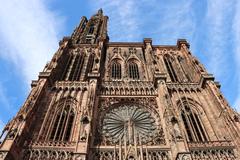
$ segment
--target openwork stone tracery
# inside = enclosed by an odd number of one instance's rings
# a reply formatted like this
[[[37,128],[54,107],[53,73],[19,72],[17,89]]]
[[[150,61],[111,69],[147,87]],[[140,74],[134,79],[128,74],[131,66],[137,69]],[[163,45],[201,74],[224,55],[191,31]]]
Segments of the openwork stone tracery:
[[[52,150],[40,149],[28,149],[24,151],[23,158],[21,159],[26,160],[56,160],[54,159],[61,160],[73,160],[74,158],[73,153],[72,151],[68,151],[60,150],[57,151],[53,149]]]
[[[147,111],[145,109],[133,104],[124,104],[124,105],[114,108],[107,113],[106,114],[103,120],[102,125],[102,133],[105,140],[106,138],[106,143],[109,143],[113,145],[122,143],[123,144],[125,143],[129,145],[132,144],[132,145],[137,144],[146,144],[151,143],[149,144],[154,144],[160,143],[157,141],[161,141],[160,137],[158,137],[158,132],[159,128],[156,123],[157,120]]]
[[[95,136],[95,145],[101,147],[93,149],[94,159],[105,159],[109,160],[122,159],[137,159],[142,157],[144,160],[148,157],[149,160],[162,159],[168,159],[168,151],[164,151],[157,149],[161,146],[166,144],[165,137],[163,131],[162,126],[159,115],[156,111],[156,100],[152,97],[153,98],[148,97],[143,99],[139,98],[132,99],[126,98],[102,98],[101,100],[100,109],[101,111],[99,119],[99,127],[95,135],[100,135],[100,137]],[[152,148],[148,148],[145,146],[155,146],[154,151]],[[147,102],[148,102],[148,107],[145,106]],[[100,148],[104,146],[105,150]]]

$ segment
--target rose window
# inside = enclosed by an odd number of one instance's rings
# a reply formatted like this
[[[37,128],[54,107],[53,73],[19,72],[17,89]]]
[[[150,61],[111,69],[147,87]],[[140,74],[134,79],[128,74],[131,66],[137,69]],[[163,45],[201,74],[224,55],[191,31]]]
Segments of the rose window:
[[[103,126],[102,131],[105,138],[109,141],[114,143],[131,144],[137,143],[140,144],[144,144],[152,140],[157,134],[157,127],[154,116],[144,108],[143,107],[139,107],[135,105],[124,105],[113,109],[106,113],[106,114],[103,120]]]

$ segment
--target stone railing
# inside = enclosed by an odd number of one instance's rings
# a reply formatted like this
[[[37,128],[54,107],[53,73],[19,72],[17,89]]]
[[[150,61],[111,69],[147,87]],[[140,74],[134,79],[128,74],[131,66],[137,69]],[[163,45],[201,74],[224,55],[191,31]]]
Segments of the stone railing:
[[[24,160],[71,160],[75,159],[74,156],[73,151],[60,150],[52,149],[25,149],[22,155],[21,159]]]
[[[201,89],[201,86],[197,83],[167,83],[167,85],[168,89],[173,90],[186,90],[184,89],[191,90],[196,90],[194,91],[199,90]]]
[[[157,95],[156,90],[154,87],[153,83],[149,81],[106,81],[101,84],[100,90],[100,94],[103,95],[120,95],[124,96],[131,95]]]
[[[88,82],[72,81],[59,81],[57,82],[56,82],[53,88],[53,89],[62,90],[86,90],[88,86]]]
[[[209,141],[205,142],[189,142],[188,145],[190,149],[194,149],[207,148],[218,148],[218,147],[222,148],[226,147],[227,148],[233,148],[233,145],[231,141]]]
[[[236,155],[236,153],[234,153],[234,146],[231,141],[211,141],[209,142],[194,142],[188,143],[190,151],[191,156],[193,160],[205,160],[224,159],[228,160],[229,159],[233,160],[237,160]]]
[[[139,149],[138,148],[137,152],[127,153],[123,152],[125,151],[119,152],[119,147],[118,149],[114,148],[116,149],[93,149],[93,154],[91,154],[90,159],[93,160],[100,160],[104,159],[111,160],[116,160],[120,159],[125,160],[136,160],[140,159],[145,160],[170,160],[170,158],[169,151],[165,150],[150,150],[146,151],[146,148],[143,148],[142,151]]]
[[[60,142],[55,141],[54,143],[54,141],[50,141],[46,142],[36,141],[38,142],[31,142],[29,146],[31,146],[31,148],[61,148],[70,149],[70,150],[74,148],[76,144],[76,142],[64,142],[58,141]]]

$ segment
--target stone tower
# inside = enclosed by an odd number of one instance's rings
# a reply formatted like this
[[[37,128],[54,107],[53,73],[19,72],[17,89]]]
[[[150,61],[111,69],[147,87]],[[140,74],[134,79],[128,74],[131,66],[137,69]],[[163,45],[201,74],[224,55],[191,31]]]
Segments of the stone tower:
[[[9,160],[201,160],[217,159],[236,160],[240,159],[240,115],[232,109],[224,98],[219,89],[220,85],[214,81],[214,77],[206,71],[202,64],[191,54],[187,41],[182,39],[178,40],[176,45],[169,46],[161,45],[152,45],[151,38],[146,38],[141,42],[110,42],[107,33],[107,25],[108,17],[104,15],[101,9],[89,19],[83,17],[79,25],[70,37],[65,37],[60,41],[58,50],[39,76],[38,80],[31,82],[32,89],[27,99],[17,114],[6,126],[1,136],[2,141],[0,145],[0,159]]]

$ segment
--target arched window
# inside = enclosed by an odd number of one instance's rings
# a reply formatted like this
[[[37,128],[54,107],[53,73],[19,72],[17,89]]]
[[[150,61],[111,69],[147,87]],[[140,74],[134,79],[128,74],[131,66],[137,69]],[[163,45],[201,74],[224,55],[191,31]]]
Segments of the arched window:
[[[178,80],[177,76],[174,70],[171,59],[170,59],[169,55],[164,55],[163,60],[164,58],[165,67],[166,65],[167,70],[172,82],[177,82]]]
[[[85,67],[87,67],[85,73],[85,78],[87,78],[88,74],[92,72],[94,61],[94,55],[95,57],[94,53],[91,53],[88,58],[87,66]]]
[[[200,119],[199,115],[196,110],[195,110],[191,107],[188,106],[188,104],[184,104],[181,111],[181,117],[183,121],[184,125],[188,138],[189,141],[207,141],[207,138],[203,127]]]
[[[67,79],[71,81],[75,81],[79,80],[81,72],[81,71],[83,64],[83,59],[82,55],[78,54],[75,56],[74,62],[71,67],[72,68],[68,68],[71,69],[70,76],[69,74],[69,79]]]
[[[132,62],[130,62],[129,65],[129,77],[132,79],[139,79],[139,72],[138,65],[136,63]]]
[[[67,61],[66,66],[64,70],[63,76],[62,79],[63,80],[76,81],[80,79],[81,72],[83,65],[84,61],[84,57],[83,54],[79,53],[81,54],[71,55],[70,55]]]
[[[55,116],[54,122],[53,125],[50,136],[50,140],[55,141],[69,141],[73,124],[74,119],[75,115],[73,109],[70,105],[65,105],[67,106],[60,107],[57,112]]]
[[[94,32],[94,24],[91,24],[89,28],[89,34],[93,34]]]
[[[113,62],[111,68],[111,72],[113,80],[114,79],[121,79],[121,64],[117,62]]]

